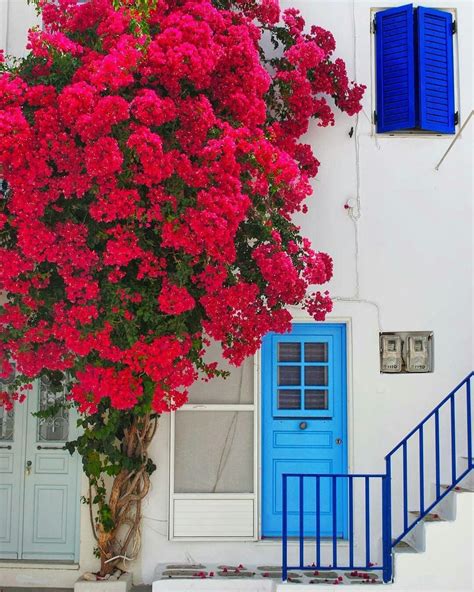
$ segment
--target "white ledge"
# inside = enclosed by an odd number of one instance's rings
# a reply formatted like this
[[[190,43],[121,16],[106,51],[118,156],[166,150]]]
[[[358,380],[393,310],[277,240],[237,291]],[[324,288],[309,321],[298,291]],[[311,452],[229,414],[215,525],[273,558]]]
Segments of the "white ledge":
[[[61,570],[78,570],[80,566],[78,563],[70,562],[53,561],[19,560],[0,560],[0,569],[4,568],[25,569],[31,570],[34,569],[40,569],[60,571]]]

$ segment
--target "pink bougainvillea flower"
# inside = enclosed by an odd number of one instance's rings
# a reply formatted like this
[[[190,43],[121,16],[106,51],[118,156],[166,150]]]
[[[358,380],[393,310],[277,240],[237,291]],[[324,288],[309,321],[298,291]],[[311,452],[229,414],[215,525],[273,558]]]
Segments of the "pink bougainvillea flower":
[[[292,327],[288,306],[302,306],[319,322],[333,308],[329,293],[317,289],[333,276],[332,258],[313,249],[291,217],[306,210],[319,164],[310,146],[300,140],[311,124],[334,126],[334,106],[350,115],[360,111],[364,86],[350,82],[342,59],[334,56],[336,45],[332,34],[316,25],[308,29],[300,12],[290,8],[281,13],[277,0],[231,0],[221,4],[206,0],[161,0],[144,8],[144,2],[101,0],[41,0],[43,28],[29,32],[27,56],[11,67],[0,55],[0,167],[8,188],[0,201],[0,290],[7,296],[0,306],[0,376],[8,375],[14,360],[18,377],[14,388],[0,391],[0,404],[10,408],[13,400],[26,397],[32,380],[45,374],[73,378],[70,397],[83,413],[94,413],[104,399],[115,409],[131,409],[145,401],[158,414],[178,408],[187,401],[187,390],[200,373],[208,380],[218,373],[216,363],[202,362],[211,338],[221,342],[224,356],[235,365],[256,352],[268,331],[285,332]],[[268,35],[275,45],[272,55],[263,60]]]
[[[158,302],[160,310],[165,313],[168,314],[178,315],[193,309],[195,305],[195,300],[189,293],[185,287],[181,287],[171,284],[164,280],[162,289],[158,298]]]

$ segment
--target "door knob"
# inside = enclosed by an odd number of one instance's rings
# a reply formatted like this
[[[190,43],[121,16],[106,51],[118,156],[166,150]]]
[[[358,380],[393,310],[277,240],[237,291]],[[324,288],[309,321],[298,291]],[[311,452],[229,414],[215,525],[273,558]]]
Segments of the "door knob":
[[[28,461],[26,462],[25,471],[26,475],[30,475],[32,466],[32,461]]]
[[[337,445],[341,445],[342,443],[342,439],[340,438],[336,438],[335,442]]]
[[[307,424],[306,422],[302,422],[299,424],[299,428],[302,430],[305,430],[307,428]]]

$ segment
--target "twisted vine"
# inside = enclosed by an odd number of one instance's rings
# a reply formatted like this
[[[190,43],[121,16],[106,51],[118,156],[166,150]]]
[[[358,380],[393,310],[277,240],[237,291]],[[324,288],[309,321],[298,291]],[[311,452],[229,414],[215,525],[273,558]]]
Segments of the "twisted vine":
[[[80,419],[79,424],[83,431],[77,439],[67,444],[68,449],[72,454],[75,450],[81,455],[84,470],[89,482],[89,495],[82,498],[83,503],[88,504],[93,534],[97,544],[96,553],[100,560],[100,577],[106,576],[129,560],[135,559],[140,545],[141,532],[142,504],[150,489],[150,476],[156,467],[148,455],[148,449],[158,426],[158,415],[143,409],[127,412],[121,412],[110,408],[105,403],[100,406],[97,413]]]

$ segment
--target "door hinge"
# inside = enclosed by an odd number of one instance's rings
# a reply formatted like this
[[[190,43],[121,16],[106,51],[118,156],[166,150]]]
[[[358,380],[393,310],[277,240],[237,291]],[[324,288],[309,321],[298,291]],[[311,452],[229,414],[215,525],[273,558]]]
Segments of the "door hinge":
[[[452,25],[452,33],[453,35],[457,33],[457,21],[455,20],[453,20]]]
[[[377,113],[375,110],[373,113],[373,121],[374,125],[376,125],[378,121]]]
[[[371,27],[371,31],[374,35],[376,33],[377,27],[376,23],[376,19],[375,18],[372,20]]]
[[[458,125],[459,123],[459,113],[457,110],[454,115],[454,125]]]

